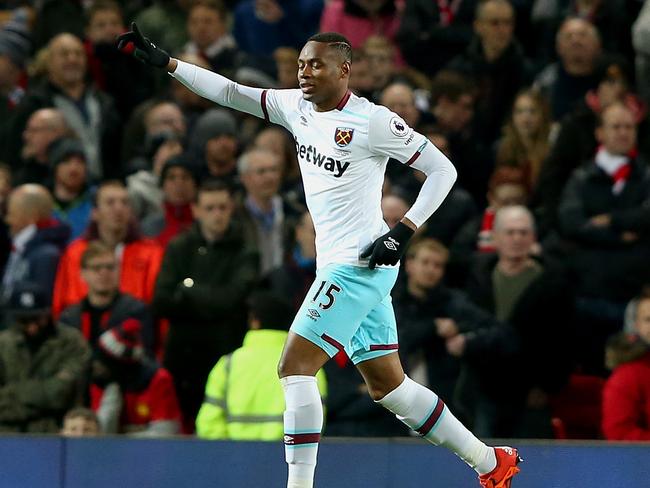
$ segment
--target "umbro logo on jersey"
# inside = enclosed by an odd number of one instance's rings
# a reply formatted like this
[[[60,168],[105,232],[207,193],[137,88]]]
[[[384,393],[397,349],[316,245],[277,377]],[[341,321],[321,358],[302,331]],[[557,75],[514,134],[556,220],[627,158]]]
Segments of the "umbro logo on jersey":
[[[393,251],[396,251],[400,244],[392,237],[389,237],[388,239],[384,241],[384,245],[389,249]]]
[[[288,435],[284,435],[284,444],[291,445],[295,444],[294,443],[294,439],[293,437]]]
[[[334,139],[336,144],[340,147],[344,147],[350,144],[352,140],[354,132],[354,129],[351,128],[337,127],[335,131]]]
[[[311,318],[320,318],[321,316],[317,310],[313,309],[308,309],[308,313]]]
[[[306,161],[333,174],[334,177],[339,178],[342,176],[349,166],[351,162],[345,162],[323,155],[312,145],[306,146],[299,143],[297,138],[295,138],[296,148],[297,154],[301,159]]]
[[[306,117],[305,116],[301,116],[300,118],[300,122],[303,126],[307,126],[308,125],[308,121]]]

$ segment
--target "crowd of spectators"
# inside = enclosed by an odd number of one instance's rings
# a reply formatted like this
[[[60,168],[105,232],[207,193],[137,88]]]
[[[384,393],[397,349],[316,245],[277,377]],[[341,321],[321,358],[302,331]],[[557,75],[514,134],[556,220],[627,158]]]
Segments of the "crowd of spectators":
[[[161,71],[152,70],[116,47],[115,40],[133,20],[149,38],[178,58],[218,72],[242,84],[277,89],[295,89],[298,52],[310,34],[335,30],[351,40],[353,55],[350,87],[355,93],[387,106],[447,154],[458,170],[458,182],[438,211],[421,227],[405,257],[393,297],[406,372],[438,393],[478,435],[490,437],[561,437],[572,431],[570,410],[582,400],[576,384],[598,385],[594,433],[609,439],[650,439],[650,297],[646,287],[650,282],[650,0],[628,0],[8,0],[0,6],[0,431],[94,435],[101,433],[159,436],[195,433],[203,438],[282,438],[282,400],[274,369],[292,317],[315,277],[315,230],[305,202],[293,136],[281,128],[210,103]],[[327,416],[325,435],[376,436],[409,434],[369,398],[362,379],[345,354],[338,354],[318,378]],[[382,207],[387,224],[394,226],[416,198],[424,175],[395,161],[388,162]]]

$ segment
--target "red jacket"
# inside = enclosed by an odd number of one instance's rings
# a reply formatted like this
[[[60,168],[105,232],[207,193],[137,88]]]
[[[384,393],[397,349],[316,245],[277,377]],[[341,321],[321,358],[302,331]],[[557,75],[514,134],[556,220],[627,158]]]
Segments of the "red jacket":
[[[603,405],[602,428],[605,438],[611,440],[643,441],[650,440],[650,351],[641,357],[632,361],[624,363],[616,368],[606,383],[603,394]]]
[[[147,426],[150,422],[161,421],[176,421],[180,423],[181,415],[172,377],[166,369],[158,368],[147,387],[141,391],[127,391],[123,393],[124,407],[121,420],[121,431],[132,431],[134,426]],[[91,409],[97,411],[100,405],[104,390],[93,384],[90,388]]]
[[[120,291],[131,295],[149,304],[152,300],[155,283],[162,260],[164,249],[156,242],[149,239],[137,239],[125,244],[122,258],[120,274]],[[85,238],[78,238],[70,244],[61,258],[58,268],[53,291],[52,312],[56,320],[63,309],[78,302],[87,295],[87,287],[81,276],[81,256],[87,247],[89,241]]]

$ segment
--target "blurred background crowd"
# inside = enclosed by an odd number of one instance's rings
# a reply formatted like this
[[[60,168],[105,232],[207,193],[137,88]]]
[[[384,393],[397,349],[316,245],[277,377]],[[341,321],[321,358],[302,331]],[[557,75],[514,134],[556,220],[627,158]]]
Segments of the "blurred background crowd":
[[[315,276],[314,226],[306,209],[293,137],[282,128],[207,102],[163,72],[155,71],[116,49],[115,40],[134,20],[146,35],[173,55],[253,87],[296,89],[298,52],[309,36],[322,30],[345,34],[353,46],[351,90],[391,109],[448,155],[460,174],[448,199],[419,231],[407,253],[393,297],[400,337],[400,353],[408,374],[436,391],[479,436],[650,440],[650,243],[650,122],[650,1],[634,0],[67,0],[0,1],[0,430],[5,432],[156,435],[195,434],[203,438],[281,439],[283,396],[274,370],[292,318]],[[338,354],[318,377],[327,413],[325,436],[400,436],[408,432],[369,398],[362,380],[345,354]],[[388,162],[382,207],[387,224],[395,225],[416,198],[424,175],[395,161]]]

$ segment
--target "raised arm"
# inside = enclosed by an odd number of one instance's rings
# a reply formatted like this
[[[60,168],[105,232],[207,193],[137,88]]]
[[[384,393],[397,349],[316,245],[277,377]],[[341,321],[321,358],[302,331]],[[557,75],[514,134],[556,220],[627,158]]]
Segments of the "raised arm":
[[[191,90],[199,95],[223,106],[254,115],[261,118],[265,118],[262,107],[262,99],[263,89],[244,86],[216,73],[189,63],[174,59],[170,59],[168,70],[171,75]]]
[[[168,53],[158,47],[140,32],[136,24],[132,23],[130,31],[118,37],[118,49],[130,54],[148,65],[167,70],[170,74],[194,92],[223,106],[248,113],[264,119],[265,115],[262,107],[265,90],[244,86],[218,74],[191,64],[180,61],[170,57]]]

